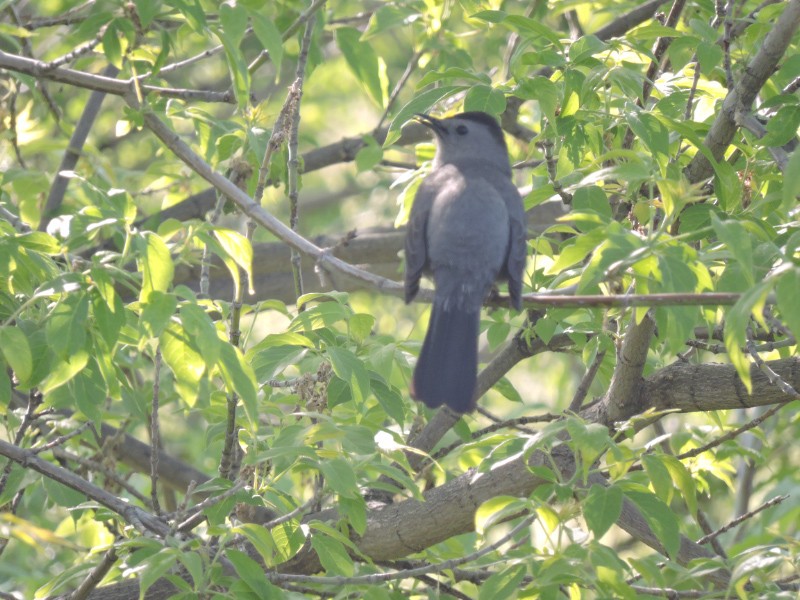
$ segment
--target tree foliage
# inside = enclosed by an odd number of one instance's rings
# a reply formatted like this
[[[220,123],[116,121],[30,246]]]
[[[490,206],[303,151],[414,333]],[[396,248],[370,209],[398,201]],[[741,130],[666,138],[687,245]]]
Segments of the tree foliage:
[[[276,597],[459,598],[660,597],[795,597],[799,585],[798,422],[800,303],[798,109],[800,1],[487,1],[162,0],[32,0],[0,4],[2,107],[0,198],[0,457],[0,592],[29,597]],[[479,412],[467,416],[428,410],[409,399],[407,384],[425,324],[425,304],[402,305],[402,227],[433,150],[424,128],[408,121],[414,113],[480,110],[497,116],[506,132],[529,219],[524,313],[513,312],[501,290],[483,313]]]

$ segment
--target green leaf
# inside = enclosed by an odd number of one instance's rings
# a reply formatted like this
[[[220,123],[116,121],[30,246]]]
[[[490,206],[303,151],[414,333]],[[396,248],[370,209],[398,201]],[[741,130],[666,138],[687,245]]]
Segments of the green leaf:
[[[480,535],[485,536],[490,528],[494,525],[503,522],[525,510],[530,509],[530,503],[526,500],[513,496],[495,496],[480,505],[475,513],[475,531]]]
[[[136,7],[136,13],[143,28],[147,29],[161,9],[160,3],[152,0],[133,0]]]
[[[269,531],[260,525],[252,523],[244,523],[233,528],[230,533],[243,535],[253,546],[259,553],[265,564],[269,567],[274,565],[275,561],[276,545]]]
[[[167,548],[157,553],[148,557],[144,563],[142,569],[138,571],[139,587],[140,598],[145,598],[147,590],[169,571],[174,567],[177,561],[177,553],[171,549]]]
[[[467,93],[464,100],[464,111],[482,111],[496,116],[501,114],[506,109],[506,99],[504,93],[488,85],[479,84],[471,87]]]
[[[337,503],[338,509],[343,516],[347,518],[348,523],[356,534],[363,535],[366,530],[367,524],[367,511],[366,503],[359,493],[352,497],[339,496]]]
[[[220,344],[220,358],[219,367],[229,392],[236,392],[242,400],[250,423],[254,424],[258,421],[257,386],[254,372],[250,365],[246,362],[240,350],[229,344]]]
[[[364,145],[357,153],[355,159],[356,168],[359,173],[371,171],[378,165],[383,158],[383,149],[375,140],[372,136],[364,136]]]
[[[7,407],[10,405],[12,397],[12,383],[6,368],[0,368],[0,415],[5,415],[7,411]]]
[[[670,475],[692,515],[696,515],[698,506],[697,501],[695,481],[686,466],[675,457],[670,455],[662,455],[661,458]]]
[[[324,474],[327,483],[335,492],[341,496],[351,498],[360,497],[355,474],[350,463],[344,459],[340,458],[333,458],[335,459],[326,460],[319,463],[320,471]]]
[[[268,53],[276,76],[281,73],[281,66],[283,55],[283,42],[281,34],[275,25],[272,19],[268,18],[262,11],[252,9],[249,13],[254,32],[256,36]]]
[[[800,151],[795,150],[792,154],[789,160],[785,171],[783,175],[782,202],[782,211],[787,212],[795,206],[797,202],[797,197],[800,196]]]
[[[520,584],[527,573],[527,567],[523,564],[517,564],[492,575],[479,586],[478,600],[501,600],[505,598],[517,597]]]
[[[91,368],[85,368],[65,385],[52,392],[56,394],[68,392],[80,412],[99,428],[103,418],[102,408],[107,398],[106,387],[96,365]]]
[[[227,17],[222,30],[217,32],[219,38],[222,43],[227,61],[228,68],[232,79],[234,92],[239,108],[243,109],[248,105],[251,81],[247,63],[240,49],[241,37],[241,27],[246,25],[246,12],[243,7],[228,12],[226,10]],[[225,28],[226,24],[230,27],[230,32]],[[221,6],[231,6],[226,3]]]
[[[154,291],[167,292],[172,282],[174,271],[174,266],[170,252],[164,241],[156,234],[147,231],[144,235],[136,240],[142,257],[139,261],[139,268],[143,276],[142,287],[139,299],[145,304],[148,300],[150,292]]]
[[[50,365],[49,373],[41,385],[41,391],[46,394],[56,389],[70,380],[85,367],[89,359],[89,355],[85,350],[81,350],[68,355],[65,359]]]
[[[370,379],[369,374],[363,363],[357,356],[347,349],[339,347],[332,346],[327,348],[326,352],[331,361],[331,365],[335,374],[346,383],[350,384],[354,399],[358,402],[362,401],[370,394]]]
[[[725,221],[721,221],[715,213],[710,213],[711,223],[717,236],[721,242],[725,244],[726,249],[731,253],[734,259],[740,266],[749,286],[755,285],[753,252],[750,235],[745,227],[740,221],[729,219]]]
[[[122,53],[116,22],[112,21],[108,26],[102,36],[103,51],[109,62],[118,68],[122,68]]]
[[[569,60],[573,64],[577,64],[607,49],[608,45],[593,35],[584,35],[572,43],[568,51]]]
[[[800,125],[800,107],[795,104],[791,104],[780,108],[776,114],[767,122],[766,126],[767,134],[758,141],[761,145],[774,147],[781,146],[796,138],[797,130]]]
[[[149,337],[159,337],[168,324],[174,313],[177,306],[177,299],[174,295],[154,290],[148,295],[148,301],[144,303],[140,319],[140,329]]]
[[[159,338],[162,355],[164,361],[172,371],[176,379],[176,389],[185,402],[193,407],[199,395],[199,388],[200,380],[204,375],[206,367],[203,357],[193,345],[189,336],[183,326],[173,321],[169,323]]]
[[[120,297],[116,292],[111,278],[108,273],[99,268],[92,270],[92,275],[96,288],[91,295],[92,305],[92,313],[98,331],[109,348],[113,348],[126,321],[126,315],[125,308]]]
[[[335,30],[335,39],[348,65],[358,81],[366,90],[374,102],[382,109],[385,105],[385,99],[379,69],[378,55],[369,42],[362,41],[360,31],[350,27],[340,27]]]
[[[653,494],[634,490],[625,490],[625,496],[633,502],[640,510],[669,557],[676,558],[680,545],[680,530],[676,515],[670,509],[667,505]]]
[[[280,592],[276,587],[272,585],[266,577],[262,566],[243,552],[230,548],[225,551],[225,556],[233,565],[240,579],[250,590],[258,598],[270,599],[278,597]]]
[[[0,349],[8,365],[9,365],[20,382],[26,383],[33,373],[33,358],[27,337],[23,331],[16,327],[4,326],[0,326]]]
[[[195,342],[206,363],[206,367],[210,370],[217,364],[220,352],[220,345],[226,343],[220,339],[217,330],[208,314],[196,304],[188,303],[180,308],[181,321],[186,332]]]
[[[732,212],[740,206],[742,195],[742,187],[740,178],[735,168],[726,161],[721,161],[714,165],[715,178],[714,179],[714,188],[718,199],[723,209],[727,212]]]
[[[318,532],[311,536],[311,542],[312,546],[319,558],[324,571],[331,575],[353,576],[355,569],[353,561],[347,552],[344,545],[339,541],[328,536]]]
[[[792,332],[796,339],[800,339],[800,301],[800,268],[794,266],[782,273],[778,279],[775,290],[776,292],[777,303],[780,310],[781,318]]]
[[[583,510],[584,519],[598,541],[620,517],[623,503],[623,494],[621,489],[613,484],[607,487],[595,484],[591,486],[590,490],[581,505]]]
[[[417,113],[425,113],[434,105],[441,100],[467,88],[464,86],[454,86],[441,86],[424,92],[418,95],[404,106],[398,111],[389,127],[386,139],[384,142],[384,147],[388,146],[395,142],[400,136],[400,129]]]
[[[49,477],[43,476],[41,479],[44,490],[49,500],[61,507],[70,508],[77,506],[86,500],[86,496],[82,493],[53,480]]]
[[[525,78],[515,91],[516,95],[524,99],[537,100],[541,110],[550,122],[554,122],[561,96],[558,86],[549,79],[541,76],[536,76],[531,78]]]
[[[244,6],[240,3],[230,2],[224,2],[219,5],[219,17],[220,23],[225,34],[233,43],[237,45],[241,43],[247,29],[248,13]]]
[[[89,309],[89,297],[84,293],[69,295],[54,308],[47,322],[46,328],[48,344],[55,354],[61,358],[65,358],[78,352],[84,348],[86,341],[86,325]]]
[[[235,231],[227,229],[215,228],[214,235],[227,255],[234,260],[236,264],[246,272],[248,276],[249,288],[249,294],[255,294],[254,290],[252,286],[253,278],[252,264],[253,260],[253,252],[251,243],[246,237]],[[235,282],[238,282],[239,278],[238,271],[234,273],[235,268],[230,270]]]
[[[669,471],[662,460],[663,456],[650,454],[642,454],[642,461],[645,471],[657,496],[667,504],[671,502],[674,489],[672,478]]]

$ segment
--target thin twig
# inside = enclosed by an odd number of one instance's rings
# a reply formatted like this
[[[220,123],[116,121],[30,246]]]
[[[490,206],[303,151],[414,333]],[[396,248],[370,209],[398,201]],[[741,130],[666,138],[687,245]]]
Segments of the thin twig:
[[[297,233],[298,227],[298,207],[300,162],[298,156],[298,142],[300,118],[300,113],[307,60],[311,42],[311,37],[316,20],[316,13],[312,13],[306,23],[297,64],[294,84],[296,101],[294,103],[290,123],[288,145],[287,144],[288,156],[287,192],[290,206],[290,228]],[[300,253],[292,247],[290,259],[295,290],[295,295],[298,299],[304,294]]]
[[[151,470],[150,474],[151,482],[151,500],[154,512],[158,515],[162,512],[158,498],[158,471],[159,457],[161,445],[159,414],[159,403],[160,375],[162,364],[162,358],[160,344],[156,349],[154,364],[153,387],[151,412],[150,417],[150,440],[151,444],[150,461]]]
[[[167,535],[169,530],[167,524],[154,515],[138,507],[127,502],[70,471],[42,459],[32,452],[0,439],[0,455],[7,457],[26,468],[39,473],[55,481],[83,494],[114,512],[143,534],[155,534],[161,536]],[[63,452],[58,448],[55,452]]]
[[[84,147],[90,131],[100,113],[100,108],[106,96],[105,92],[95,90],[90,95],[72,134],[61,162],[56,172],[55,179],[49,191],[40,225],[40,230],[44,230],[49,220],[58,210],[63,202],[70,179],[61,174],[65,171],[73,171],[82,155]],[[102,76],[111,79],[115,78],[119,71],[114,65],[109,64],[104,70]]]
[[[217,495],[212,496],[193,506],[189,515],[184,517],[180,514],[185,511],[179,511],[172,516],[176,521],[181,520],[174,529],[179,532],[188,532],[204,520],[203,511],[236,494],[247,486],[243,481],[237,481],[232,487]],[[192,493],[187,493],[186,499],[190,497]]]
[[[759,369],[767,376],[768,380],[772,385],[776,385],[783,393],[790,395],[796,398],[800,398],[800,393],[797,392],[792,385],[785,381],[771,368],[766,363],[761,357],[753,340],[753,332],[751,327],[747,327],[746,347],[753,360]]]
[[[117,562],[118,558],[115,548],[111,547],[103,556],[99,564],[95,566],[92,570],[81,583],[67,598],[67,600],[83,600],[88,597],[91,593],[99,584]]]
[[[31,448],[31,451],[38,454],[42,452],[47,451],[64,444],[69,440],[79,435],[91,426],[91,422],[85,422],[68,433],[60,436],[41,446],[36,446]]]
[[[210,269],[212,264],[211,257],[211,250],[209,244],[204,244],[201,259],[201,269],[199,281],[199,298],[208,298],[210,286]],[[220,218],[226,201],[226,198],[221,194],[217,194],[217,201],[213,210],[208,217],[208,222],[212,228],[216,225]]]
[[[505,428],[519,428],[526,425],[534,423],[541,423],[552,422],[562,417],[559,415],[546,413],[546,414],[502,420],[474,432],[470,434],[472,440],[480,439],[481,437]],[[458,440],[445,447],[442,448],[432,455],[431,459],[436,462],[460,446],[467,442]]]
[[[379,130],[387,118],[392,108],[394,103],[410,77],[414,70],[418,67],[420,59],[425,50],[425,46],[423,46],[413,53],[406,66],[406,68],[393,89],[390,95],[383,113],[374,130]]]
[[[592,363],[582,378],[580,383],[567,410],[573,412],[578,412],[583,404],[589,389],[604,359],[606,352],[603,350],[597,353]]]
[[[553,149],[554,145],[553,141],[548,138],[544,138],[540,143],[545,159],[548,175],[553,189],[561,198],[565,205],[571,205],[573,196],[570,192],[566,191],[557,177],[557,159],[553,153]]]
[[[467,563],[472,562],[498,549],[532,524],[537,517],[536,512],[526,517],[507,534],[496,541],[479,550],[462,557],[420,567],[391,573],[380,573],[349,577],[343,576],[319,576],[297,575],[273,572],[266,573],[267,578],[273,583],[294,582],[312,584],[341,586],[345,585],[372,584],[421,576],[426,574],[442,572]]]
[[[763,503],[759,506],[752,510],[731,521],[724,526],[711,533],[700,538],[696,543],[701,544],[706,543],[754,516],[764,510],[780,503],[789,498],[789,494],[775,497]]]

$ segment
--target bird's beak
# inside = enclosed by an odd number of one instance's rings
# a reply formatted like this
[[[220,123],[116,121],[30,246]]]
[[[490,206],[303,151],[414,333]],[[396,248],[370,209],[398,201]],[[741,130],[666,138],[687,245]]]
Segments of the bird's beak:
[[[417,113],[413,116],[417,121],[429,128],[438,136],[440,136],[447,132],[441,120],[424,113]]]

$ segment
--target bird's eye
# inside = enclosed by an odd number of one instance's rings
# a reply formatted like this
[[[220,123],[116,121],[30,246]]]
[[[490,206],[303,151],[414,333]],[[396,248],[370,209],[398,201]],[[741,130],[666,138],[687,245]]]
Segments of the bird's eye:
[[[456,132],[460,135],[465,135],[468,131],[468,130],[467,126],[463,125],[458,125],[456,128]]]

